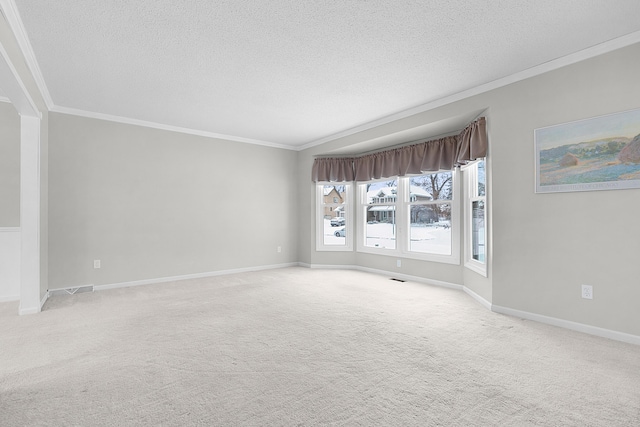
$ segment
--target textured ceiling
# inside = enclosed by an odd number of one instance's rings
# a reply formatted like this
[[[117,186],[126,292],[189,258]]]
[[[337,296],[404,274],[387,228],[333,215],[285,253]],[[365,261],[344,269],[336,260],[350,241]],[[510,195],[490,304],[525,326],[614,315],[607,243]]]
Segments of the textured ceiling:
[[[558,58],[640,30],[640,1],[636,0],[325,0],[187,0],[66,0],[62,1],[14,0],[55,110],[79,111],[121,117],[280,146],[300,147],[412,108],[491,82]]]

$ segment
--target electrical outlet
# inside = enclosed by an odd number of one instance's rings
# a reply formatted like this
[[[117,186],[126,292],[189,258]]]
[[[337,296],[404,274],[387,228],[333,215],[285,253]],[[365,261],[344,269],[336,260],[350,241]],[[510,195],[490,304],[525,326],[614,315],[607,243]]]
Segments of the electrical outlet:
[[[587,299],[593,299],[593,287],[590,285],[585,285],[583,284],[581,288],[581,292],[582,298]]]
[[[280,253],[282,252],[282,248],[281,246],[277,246],[277,252]]]
[[[399,269],[402,265],[402,262],[399,258],[397,261],[397,266]]]
[[[99,260],[94,260],[93,263],[94,269],[100,269],[101,267],[101,261]]]

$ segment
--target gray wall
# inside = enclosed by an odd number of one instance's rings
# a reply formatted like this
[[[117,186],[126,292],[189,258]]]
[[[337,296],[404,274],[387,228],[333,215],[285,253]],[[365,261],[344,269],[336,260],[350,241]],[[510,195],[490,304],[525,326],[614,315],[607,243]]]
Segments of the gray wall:
[[[640,44],[622,49],[426,112],[368,131],[300,152],[299,178],[306,190],[301,190],[300,259],[311,264],[340,264],[344,258],[341,254],[315,252],[313,221],[314,202],[309,173],[313,155],[330,153],[335,149],[348,146],[403,126],[409,128],[419,123],[428,123],[480,109],[487,109],[490,145],[488,174],[492,261],[488,280],[461,266],[444,266],[423,262],[403,262],[402,273],[463,284],[495,305],[632,334],[640,336],[640,310],[636,309],[640,296],[640,285],[637,272],[637,260],[640,253],[640,223],[637,219],[640,203],[640,189],[548,194],[534,194],[534,166],[533,131],[537,128],[640,107],[640,84]],[[358,265],[396,271],[393,259],[357,253],[355,261]],[[594,286],[594,300],[584,300],[579,296],[582,283]],[[344,264],[354,263],[348,257]]]
[[[49,208],[49,195],[48,190],[49,186],[48,182],[49,176],[49,138],[48,134],[49,118],[49,114],[43,106],[42,111],[40,142],[40,238],[40,295],[42,299],[48,290],[49,286],[49,222],[48,218]]]
[[[20,118],[15,109],[10,103],[0,102],[0,227],[20,227]]]
[[[213,139],[55,113],[49,113],[49,267],[50,289],[91,284],[98,285],[297,262],[296,217],[297,195],[296,152],[287,150]],[[101,259],[101,269],[93,269],[94,259]]]
[[[541,127],[640,107],[640,86],[637,79],[640,74],[640,43],[632,46],[548,73],[496,91],[485,97],[491,105],[493,118],[492,129],[494,260],[493,304],[569,320],[640,336],[640,310],[636,309],[640,296],[640,284],[637,273],[637,260],[640,253],[640,223],[636,217],[640,206],[640,189],[624,190],[544,194],[534,194],[533,129]],[[580,299],[580,284],[589,284],[594,286],[594,301]]]

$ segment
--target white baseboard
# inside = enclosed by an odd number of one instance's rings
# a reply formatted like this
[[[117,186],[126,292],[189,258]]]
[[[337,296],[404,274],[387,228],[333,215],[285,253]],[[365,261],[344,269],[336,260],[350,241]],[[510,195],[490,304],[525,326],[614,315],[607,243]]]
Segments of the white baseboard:
[[[393,272],[352,265],[328,265],[306,264],[298,263],[302,266],[310,268],[327,269],[334,269],[357,270],[382,275],[394,277],[401,279],[464,291],[484,307],[489,310],[498,313],[560,327],[596,336],[633,344],[640,345],[640,336],[625,333],[570,321],[537,314],[519,310],[493,305],[484,298],[472,290],[462,285],[419,277],[401,274]]]
[[[39,313],[41,311],[40,307],[32,307],[24,308],[20,307],[19,310],[19,315],[26,315]]]
[[[333,269],[356,270],[400,279],[410,281],[432,285],[459,290],[465,288],[461,285],[448,282],[431,279],[394,272],[384,270],[376,269],[355,265],[328,265],[314,264],[312,265],[300,265],[303,266],[309,266],[309,268],[318,269]]]
[[[353,269],[365,272],[382,275],[387,275],[394,278],[437,286],[452,289],[458,290],[462,290],[463,286],[458,284],[442,281],[404,274],[396,272],[393,272],[365,267],[357,266],[353,266]]]
[[[491,310],[495,312],[520,318],[560,327],[588,334],[633,344],[640,345],[640,336],[625,333],[584,324],[561,319],[537,314],[495,305],[491,305]]]
[[[40,309],[42,309],[42,308],[46,302],[50,295],[49,291],[47,291],[43,296],[40,303]]]
[[[69,288],[49,289],[47,297],[59,295],[72,295],[77,293],[94,292],[94,285],[85,285],[83,286]]]
[[[296,262],[290,263],[270,265],[224,270],[175,276],[142,280],[92,286],[95,291],[96,291],[152,284],[171,282],[175,281],[211,277],[241,273],[258,271],[299,266],[299,263]]]
[[[41,312],[42,308],[46,301],[49,297],[49,293],[47,290],[43,296],[40,301],[39,306],[25,308],[19,307],[18,313],[19,315],[23,315],[36,314]]]
[[[469,295],[478,302],[484,307],[488,310],[491,310],[491,303],[487,300],[472,290],[465,286],[463,286],[463,291]]]
[[[314,264],[307,264],[303,265],[305,266],[312,269],[335,269],[354,270],[360,268],[359,266],[353,265],[334,265]]]
[[[640,345],[640,336],[625,333],[570,321],[500,306],[494,305],[475,292],[463,285],[383,270],[354,265],[331,265],[311,264],[299,262],[234,269],[142,280],[92,286],[95,291],[159,283],[163,283],[191,279],[219,276],[233,274],[299,266],[314,269],[332,269],[355,270],[421,283],[462,291],[466,293],[488,310],[498,313],[560,327],[588,334],[633,344]],[[41,308],[49,297],[50,293],[48,291],[43,297],[39,308],[20,309],[19,314],[30,314],[39,312]]]
[[[7,296],[0,296],[0,303],[7,302],[19,301],[20,300],[20,296],[18,295],[11,295]]]

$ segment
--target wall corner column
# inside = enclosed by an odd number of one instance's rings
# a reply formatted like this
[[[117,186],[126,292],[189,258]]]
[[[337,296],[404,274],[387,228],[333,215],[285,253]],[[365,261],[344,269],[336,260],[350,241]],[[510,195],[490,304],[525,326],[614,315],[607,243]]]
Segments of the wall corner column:
[[[20,167],[21,184],[20,195],[21,252],[21,277],[19,314],[21,315],[41,312],[40,285],[40,201],[40,151],[41,119],[33,116],[21,115],[21,154]]]

